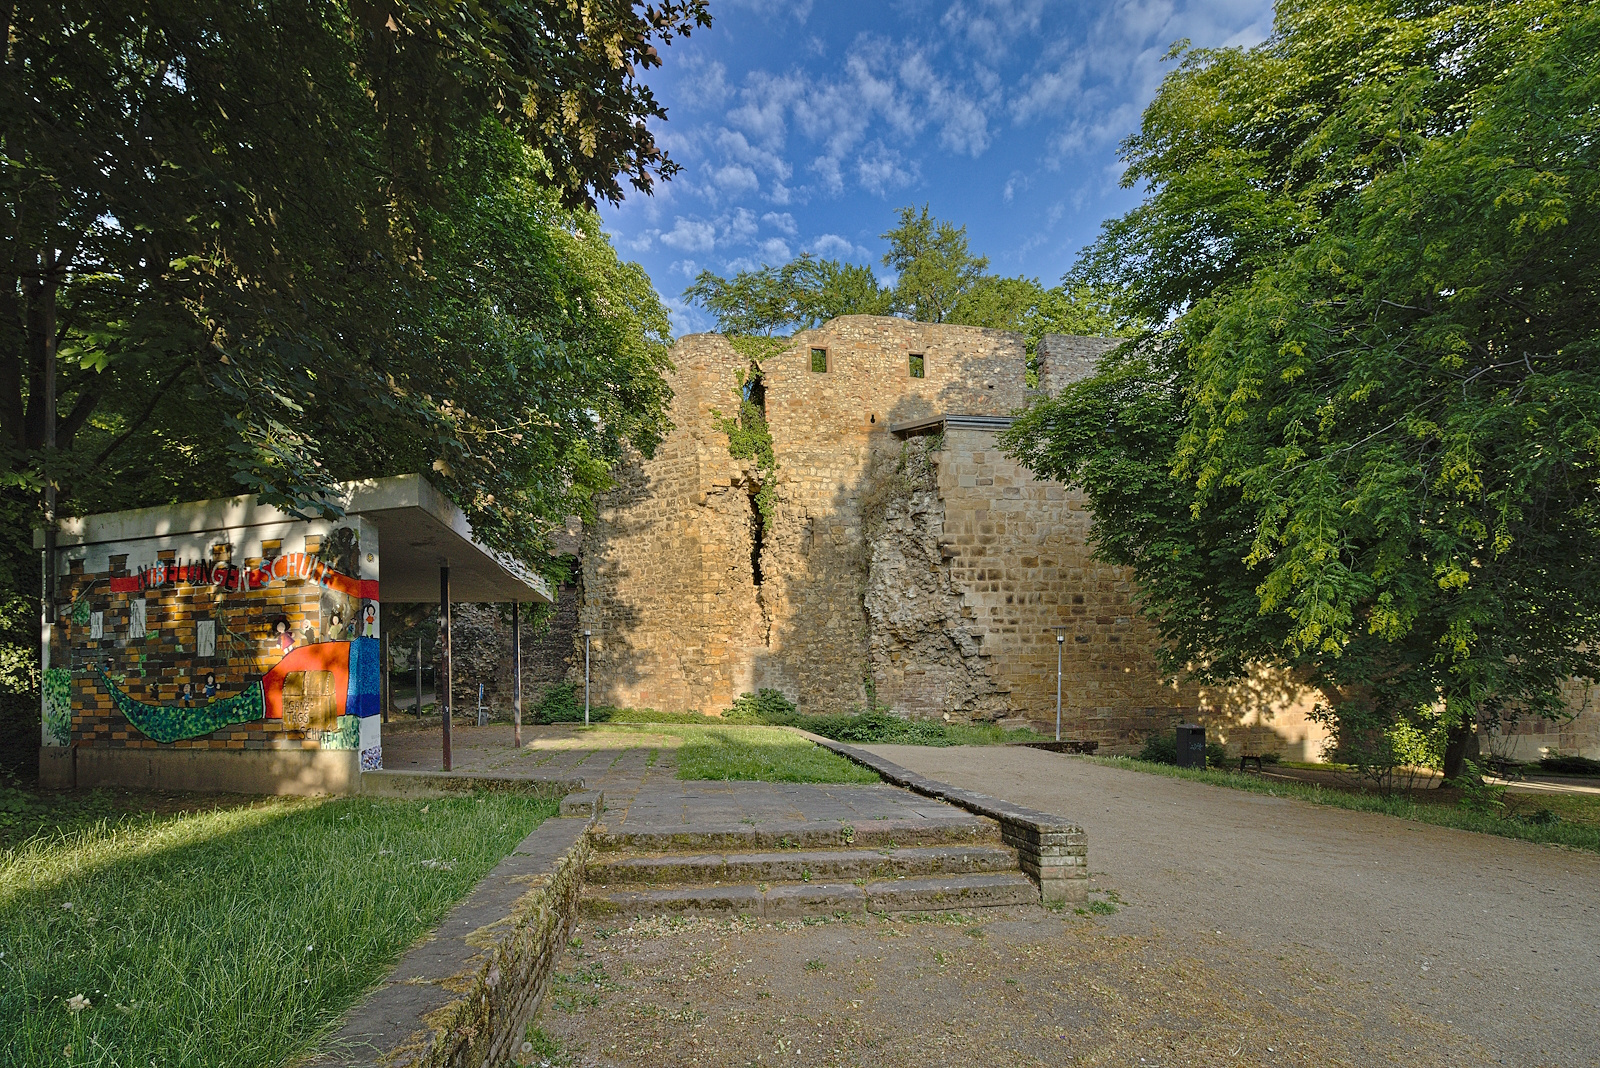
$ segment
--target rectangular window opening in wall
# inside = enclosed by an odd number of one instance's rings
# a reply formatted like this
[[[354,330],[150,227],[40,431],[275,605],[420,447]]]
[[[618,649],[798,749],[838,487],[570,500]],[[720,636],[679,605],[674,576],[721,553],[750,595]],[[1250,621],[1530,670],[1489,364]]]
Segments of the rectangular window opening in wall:
[[[921,354],[911,354],[909,357],[909,376],[913,378],[921,378],[925,377],[925,357]]]
[[[824,373],[828,371],[828,353],[826,349],[818,348],[812,348],[810,360],[811,358],[810,368],[813,373]]]

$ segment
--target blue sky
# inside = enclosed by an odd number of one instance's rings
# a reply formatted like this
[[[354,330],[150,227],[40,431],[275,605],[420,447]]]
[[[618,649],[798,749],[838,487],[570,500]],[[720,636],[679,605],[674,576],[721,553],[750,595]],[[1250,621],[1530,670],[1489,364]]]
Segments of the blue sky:
[[[1197,46],[1255,44],[1271,30],[1269,0],[1123,0],[1089,3],[1037,0],[802,0],[793,3],[713,0],[714,26],[663,51],[664,65],[648,78],[669,116],[656,135],[684,171],[650,197],[638,195],[601,212],[621,255],[644,264],[682,333],[710,328],[710,318],[680,302],[683,289],[702,267],[721,273],[787,260],[803,251],[872,265],[883,278],[881,233],[893,226],[895,208],[927,202],[935,215],[966,225],[974,251],[991,257],[991,270],[1056,282],[1106,220],[1137,202],[1138,191],[1121,189],[1117,151],[1170,66],[1161,59],[1175,39],[1188,38]]]

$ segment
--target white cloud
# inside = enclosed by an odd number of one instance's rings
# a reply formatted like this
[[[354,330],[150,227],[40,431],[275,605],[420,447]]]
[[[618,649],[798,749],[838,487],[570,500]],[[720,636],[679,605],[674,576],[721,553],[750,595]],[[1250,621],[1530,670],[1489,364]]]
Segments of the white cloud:
[[[954,152],[969,154],[976,159],[989,145],[986,113],[980,105],[936,73],[924,54],[917,52],[908,56],[902,61],[899,74],[904,85],[925,99],[928,112],[941,127],[940,144]]]
[[[966,43],[990,62],[997,62],[1005,58],[1012,43],[1021,37],[1038,33],[1045,4],[1044,0],[977,0],[970,2],[959,0],[947,10],[942,20],[943,28],[953,36],[965,39]]]
[[[847,238],[833,233],[825,233],[807,242],[806,249],[823,258],[838,259],[852,259],[871,258],[867,249],[855,244]]]
[[[715,248],[716,238],[716,230],[712,224],[699,220],[680,217],[675,220],[673,229],[658,236],[662,245],[684,252],[710,252]]]
[[[720,235],[719,243],[725,246],[730,245],[746,244],[755,238],[759,229],[759,224],[753,212],[745,208],[739,208],[730,216],[719,220]]]
[[[736,196],[740,194],[757,190],[760,183],[754,171],[746,165],[731,164],[712,171],[711,178],[722,193]]]
[[[691,53],[673,67],[677,77],[672,95],[675,105],[697,110],[712,110],[722,108],[732,91],[727,82],[726,67],[721,62],[705,60]]]
[[[799,231],[792,215],[787,213],[768,212],[761,217],[763,222],[785,234],[793,236]]]
[[[780,265],[788,262],[793,257],[788,243],[779,238],[774,237],[765,240],[758,246],[763,260],[768,264]]]
[[[906,161],[900,152],[886,146],[880,141],[873,141],[858,157],[855,164],[856,177],[863,188],[872,193],[881,196],[910,184],[917,176],[919,170],[915,161]]]

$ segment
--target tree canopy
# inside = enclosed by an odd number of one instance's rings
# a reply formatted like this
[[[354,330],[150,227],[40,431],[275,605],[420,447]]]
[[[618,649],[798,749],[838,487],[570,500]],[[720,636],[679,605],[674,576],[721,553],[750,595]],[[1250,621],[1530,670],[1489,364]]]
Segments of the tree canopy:
[[[1108,223],[1072,278],[1115,290],[1156,328],[1103,363],[1099,375],[1033,407],[1010,431],[1006,445],[1038,472],[1084,485],[1093,505],[1098,552],[1134,570],[1172,670],[1210,679],[1236,678],[1252,660],[1290,665],[1326,688],[1346,746],[1385,745],[1399,727],[1423,727],[1449,737],[1445,770],[1458,769],[1474,721],[1518,714],[1559,715],[1566,679],[1600,677],[1600,271],[1600,9],[1545,0],[1513,4],[1284,0],[1271,37],[1256,49],[1174,50],[1178,62],[1123,149],[1127,182],[1148,190],[1142,205]]]
[[[360,4],[288,0],[241,6],[178,0],[153,4],[68,2],[13,5],[0,95],[5,281],[0,297],[0,440],[13,510],[28,511],[46,481],[59,485],[64,512],[244,490],[294,509],[326,510],[332,482],[382,471],[428,469],[501,547],[514,549],[571,506],[625,440],[648,449],[660,433],[667,321],[644,275],[616,261],[588,205],[673,174],[646,121],[665,116],[639,74],[660,62],[656,47],[709,22],[704,0],[508,4],[485,0]]]
[[[1029,354],[1044,333],[1121,336],[1138,330],[1139,324],[1085,283],[1046,288],[1036,279],[986,274],[987,258],[971,254],[964,228],[931,216],[926,204],[920,209],[905,207],[898,211],[899,225],[881,235],[890,246],[882,261],[899,272],[894,286],[884,286],[870,267],[820,259],[807,252],[786,264],[738,272],[729,279],[703,270],[683,296],[716,315],[721,332],[748,336],[785,335],[797,329],[811,329],[837,316],[851,314],[897,315],[914,320],[986,327],[1024,333]]]

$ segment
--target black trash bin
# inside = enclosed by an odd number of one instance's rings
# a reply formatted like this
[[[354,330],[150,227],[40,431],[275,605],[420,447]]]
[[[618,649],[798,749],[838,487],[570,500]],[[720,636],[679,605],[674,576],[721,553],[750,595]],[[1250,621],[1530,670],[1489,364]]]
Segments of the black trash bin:
[[[1176,762],[1178,766],[1203,768],[1207,766],[1205,747],[1206,743],[1205,728],[1198,724],[1179,724],[1176,728]]]

